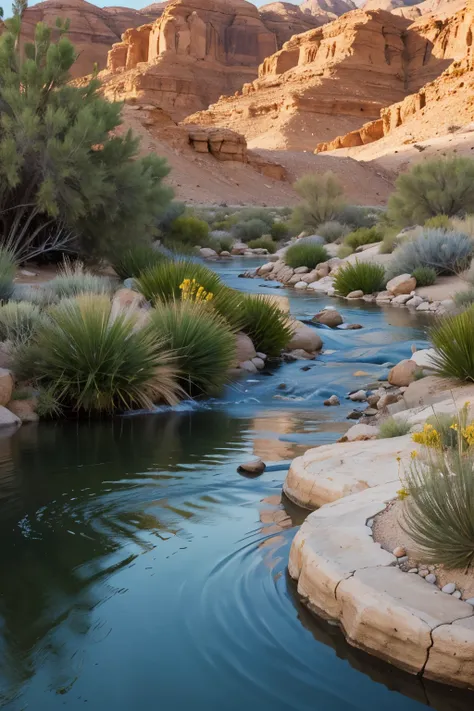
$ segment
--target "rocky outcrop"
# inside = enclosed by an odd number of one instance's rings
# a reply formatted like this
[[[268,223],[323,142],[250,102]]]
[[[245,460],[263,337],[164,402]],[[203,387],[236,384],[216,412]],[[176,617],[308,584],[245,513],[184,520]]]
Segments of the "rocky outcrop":
[[[336,19],[336,15],[332,13],[322,11],[318,14],[313,14],[309,12],[303,12],[300,6],[287,2],[273,2],[259,8],[260,16],[266,27],[276,35],[277,43],[277,48],[281,49],[284,43],[291,39],[294,35],[302,33],[322,25]]]
[[[72,77],[79,77],[92,72],[96,63],[99,69],[106,67],[107,53],[113,43],[118,41],[127,28],[136,27],[146,22],[151,22],[161,15],[166,3],[157,3],[141,11],[120,7],[100,8],[84,0],[45,0],[27,8],[23,16],[21,41],[24,42],[33,40],[35,25],[41,21],[54,28],[57,17],[70,20],[70,28],[67,35],[74,45],[79,56],[72,69]]]
[[[434,79],[446,65],[432,51],[432,41],[417,29],[410,28],[410,22],[386,12],[355,10],[331,23],[294,37],[279,51],[265,59],[259,69],[259,78],[252,83],[245,85],[237,95],[222,99],[207,110],[187,119],[201,124],[225,126],[242,132],[253,146],[312,150],[319,139],[331,133],[337,136],[339,126],[346,126],[345,134],[359,128],[363,117],[378,119],[382,108],[393,102],[393,97],[404,98],[409,92],[422,86],[427,77]],[[353,136],[354,145],[363,138]],[[366,133],[375,131],[374,127],[366,127]]]
[[[410,32],[423,36],[430,45],[431,66],[445,69],[433,80],[428,82],[415,93],[409,95],[400,101],[381,109],[380,117],[356,130],[317,145],[315,153],[362,145],[381,139],[406,123],[413,124],[410,143],[444,132],[450,124],[462,124],[472,121],[473,115],[469,91],[465,90],[474,82],[472,47],[474,32],[474,6],[470,4],[454,15],[443,19],[435,18],[421,19],[410,25]]]
[[[114,45],[109,53],[107,71],[101,75],[106,96],[115,99],[128,99],[137,98],[160,107],[169,112],[176,120],[207,106],[223,93],[234,92],[245,82],[255,78],[257,65],[277,48],[275,34],[265,27],[255,6],[243,0],[176,0],[168,5],[161,18],[153,23],[125,32],[121,42]]]

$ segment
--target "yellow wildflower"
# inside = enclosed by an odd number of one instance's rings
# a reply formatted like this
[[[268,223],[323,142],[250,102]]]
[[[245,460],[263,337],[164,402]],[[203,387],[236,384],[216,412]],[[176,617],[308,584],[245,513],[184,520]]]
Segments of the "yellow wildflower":
[[[397,491],[398,498],[401,500],[403,500],[409,496],[409,493],[405,487],[402,487],[401,489]]]
[[[411,459],[413,459],[417,458],[418,454],[419,453],[415,450],[412,450],[410,455],[411,457]]]
[[[430,447],[439,448],[441,445],[441,438],[439,432],[430,424],[425,424],[422,432],[414,433],[412,436],[412,440],[416,443],[424,445]]]
[[[472,423],[468,425],[461,431],[463,437],[466,441],[468,445],[469,446],[470,446],[474,445],[474,423]]]
[[[458,425],[459,424],[455,423],[451,425],[450,424],[450,429],[453,429],[454,431],[458,431]]]

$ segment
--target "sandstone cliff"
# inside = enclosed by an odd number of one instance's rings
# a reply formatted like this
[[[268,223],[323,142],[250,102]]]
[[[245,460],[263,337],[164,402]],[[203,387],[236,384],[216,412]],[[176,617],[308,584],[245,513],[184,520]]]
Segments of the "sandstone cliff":
[[[320,11],[319,14],[304,13],[299,6],[288,2],[273,2],[259,8],[260,16],[266,27],[276,35],[277,47],[279,49],[293,36],[307,31],[320,26],[335,19],[336,15],[332,13]]]
[[[72,75],[78,77],[92,72],[96,62],[101,70],[106,66],[107,53],[113,43],[118,41],[123,33],[127,28],[139,26],[145,22],[150,22],[157,18],[163,11],[165,3],[157,3],[142,11],[120,7],[100,8],[83,0],[46,0],[35,5],[28,7],[23,16],[22,33],[21,41],[32,41],[34,34],[34,29],[37,23],[41,21],[54,28],[57,17],[70,20],[70,29],[67,36],[75,46],[79,56],[73,68]]]
[[[378,118],[382,108],[403,98],[411,91],[419,89],[427,80],[436,77],[449,63],[432,55],[432,43],[421,31],[410,29],[410,22],[386,12],[355,10],[329,24],[294,37],[279,51],[266,59],[260,67],[258,80],[244,86],[238,95],[222,99],[205,111],[189,117],[187,121],[207,125],[225,126],[243,133],[251,146],[312,151],[318,142],[358,128],[364,120]]]
[[[257,65],[276,50],[276,35],[265,27],[255,6],[243,0],[176,0],[168,5],[161,18],[154,22],[125,32],[120,43],[115,43],[108,55],[107,71],[102,74],[105,95],[112,99],[139,99],[163,108],[177,120],[206,107],[222,94],[238,91],[242,84],[256,77]]]
[[[363,145],[376,141],[397,131],[400,143],[415,142],[445,133],[450,126],[461,126],[474,120],[474,102],[472,98],[474,85],[474,61],[472,51],[474,31],[474,6],[469,6],[442,20],[438,17],[422,18],[411,25],[411,30],[417,32],[430,39],[432,56],[448,64],[447,69],[436,79],[425,84],[420,90],[389,106],[382,108],[379,119],[345,135],[341,135],[330,141],[321,143],[317,146],[316,151],[321,152]]]

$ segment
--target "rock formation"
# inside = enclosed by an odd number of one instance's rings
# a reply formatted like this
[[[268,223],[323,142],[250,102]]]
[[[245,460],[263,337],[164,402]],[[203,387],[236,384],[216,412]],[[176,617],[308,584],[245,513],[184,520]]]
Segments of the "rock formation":
[[[107,71],[102,76],[106,96],[113,99],[139,99],[163,108],[177,120],[206,107],[224,93],[236,92],[245,82],[255,78],[257,65],[276,50],[276,35],[267,29],[260,18],[256,7],[244,0],[176,0],[168,5],[161,18],[154,22],[125,32],[120,43],[115,44],[109,53]]]
[[[435,78],[448,63],[432,53],[432,41],[418,29],[411,29],[409,21],[386,12],[355,10],[328,24],[294,37],[279,51],[265,59],[259,70],[259,78],[252,83],[244,85],[238,95],[224,98],[204,111],[185,120],[201,124],[228,127],[243,133],[252,147],[313,150],[318,141],[359,128],[364,118],[376,120],[385,106],[403,99],[410,91],[417,90],[428,80]]]
[[[314,15],[308,12],[304,13],[299,6],[288,2],[273,2],[259,8],[260,16],[266,27],[271,31],[275,33],[277,40],[277,48],[281,49],[284,43],[288,41],[292,36],[302,33],[331,21],[336,18],[335,14],[321,11],[318,15]]]
[[[442,20],[438,18],[422,18],[411,25],[411,31],[417,32],[430,40],[432,57],[448,65],[444,72],[433,81],[429,81],[418,91],[409,95],[401,101],[381,109],[380,117],[347,134],[338,136],[331,141],[318,144],[315,152],[320,152],[363,145],[381,139],[405,124],[410,124],[411,143],[440,134],[445,133],[450,125],[460,125],[471,122],[474,118],[474,110],[471,98],[474,85],[474,64],[472,50],[474,31],[474,5],[469,5],[457,13]]]
[[[351,0],[305,0],[300,4],[300,8],[303,13],[312,15],[317,17],[322,13],[328,13],[333,16],[337,17],[357,8],[357,4]]]
[[[76,48],[79,56],[73,67],[72,76],[79,77],[92,72],[95,64],[101,69],[106,66],[107,53],[113,43],[118,41],[125,30],[154,20],[162,13],[166,3],[157,3],[142,11],[120,7],[100,8],[84,0],[46,0],[26,9],[23,18],[21,41],[29,41],[33,39],[35,25],[41,21],[54,28],[57,17],[70,20],[70,29],[67,35]]]

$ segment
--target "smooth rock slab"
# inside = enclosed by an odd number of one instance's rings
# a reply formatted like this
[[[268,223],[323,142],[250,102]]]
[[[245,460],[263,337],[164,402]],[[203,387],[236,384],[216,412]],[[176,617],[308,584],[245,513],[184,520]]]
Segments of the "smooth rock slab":
[[[429,657],[424,672],[424,677],[442,682],[453,680],[456,685],[474,688],[474,616],[458,620],[449,625],[443,625],[432,631],[433,646],[429,651]],[[465,605],[468,603],[460,603]]]

